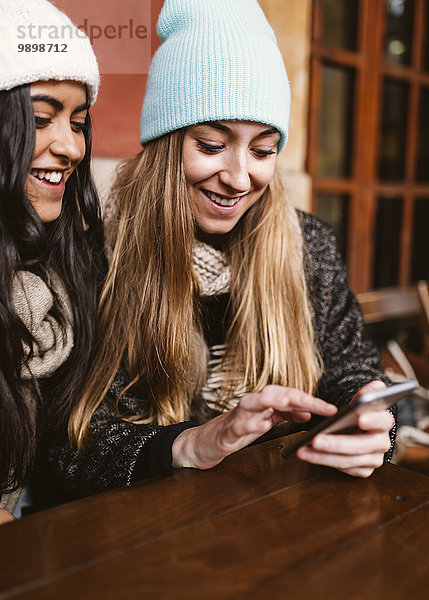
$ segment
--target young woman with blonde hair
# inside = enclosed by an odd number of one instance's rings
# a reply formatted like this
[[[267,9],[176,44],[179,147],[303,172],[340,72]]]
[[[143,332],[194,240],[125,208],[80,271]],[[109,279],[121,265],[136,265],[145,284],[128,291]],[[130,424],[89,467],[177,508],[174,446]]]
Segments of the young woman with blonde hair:
[[[79,496],[182,467],[208,468],[255,440],[282,420],[305,423],[314,415],[329,416],[363,389],[384,387],[376,350],[364,337],[361,311],[347,286],[346,277],[331,230],[316,218],[296,211],[289,202],[275,173],[277,156],[286,145],[290,103],[289,83],[275,36],[256,0],[166,0],[157,25],[162,44],[153,59],[142,113],[141,132],[142,153],[122,166],[115,188],[116,209],[110,222],[111,265],[99,304],[98,348],[84,395],[74,409],[69,424],[69,443],[53,447],[50,462],[68,495]],[[339,469],[354,476],[368,477],[390,450],[394,419],[389,412],[361,417],[359,434],[344,436],[319,435],[310,447],[299,449],[298,458]]]

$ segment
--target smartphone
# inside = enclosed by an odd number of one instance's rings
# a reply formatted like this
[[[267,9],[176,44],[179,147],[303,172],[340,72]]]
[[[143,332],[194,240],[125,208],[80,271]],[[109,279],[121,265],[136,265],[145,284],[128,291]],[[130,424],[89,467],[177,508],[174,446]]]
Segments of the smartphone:
[[[339,410],[335,415],[324,419],[313,428],[300,437],[297,442],[286,448],[281,454],[285,457],[292,457],[300,447],[308,444],[315,436],[323,431],[325,433],[349,433],[356,429],[358,416],[368,411],[381,410],[385,410],[391,407],[400,399],[406,396],[418,388],[418,383],[414,380],[409,380],[379,390],[369,391],[355,398],[347,405]]]

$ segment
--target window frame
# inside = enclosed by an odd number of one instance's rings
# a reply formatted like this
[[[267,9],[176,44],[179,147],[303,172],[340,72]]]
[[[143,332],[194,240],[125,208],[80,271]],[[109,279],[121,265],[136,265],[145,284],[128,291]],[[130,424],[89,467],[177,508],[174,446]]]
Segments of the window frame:
[[[308,143],[307,170],[312,177],[313,187],[311,211],[317,214],[317,194],[334,194],[349,195],[347,239],[347,259],[350,286],[356,292],[366,292],[372,288],[374,262],[376,209],[378,197],[403,197],[403,219],[400,243],[400,258],[398,278],[399,288],[410,285],[414,207],[416,199],[429,197],[429,182],[416,182],[415,177],[417,153],[420,88],[429,88],[429,72],[423,70],[426,12],[429,8],[429,0],[415,0],[412,58],[410,66],[386,61],[384,51],[386,0],[358,0],[356,51],[323,45],[323,0],[313,0],[313,11],[310,68],[309,134]],[[355,84],[354,115],[352,127],[351,166],[349,177],[328,177],[317,175],[317,157],[320,138],[321,74],[324,61],[334,65],[353,69],[355,73]],[[409,97],[407,113],[407,136],[405,154],[405,178],[401,181],[379,181],[378,176],[378,152],[381,121],[382,83],[386,77],[393,80],[409,83]]]

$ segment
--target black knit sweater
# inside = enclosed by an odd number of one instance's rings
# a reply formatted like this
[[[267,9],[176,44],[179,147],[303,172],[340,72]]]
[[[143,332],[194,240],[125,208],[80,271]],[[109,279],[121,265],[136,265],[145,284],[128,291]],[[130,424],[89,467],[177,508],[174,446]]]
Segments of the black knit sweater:
[[[335,237],[330,227],[315,217],[304,213],[298,213],[307,252],[307,279],[315,316],[315,330],[318,344],[323,358],[324,372],[318,384],[318,396],[337,405],[348,402],[359,389],[374,379],[390,382],[379,370],[379,355],[375,347],[365,336],[361,311],[356,299],[348,288],[346,270],[337,249]],[[175,438],[185,429],[196,425],[190,421],[165,427],[132,424],[116,419],[114,404],[106,402],[99,407],[92,420],[91,430],[94,435],[90,450],[79,454],[70,447],[64,435],[63,441],[51,445],[47,454],[50,473],[50,484],[54,481],[61,501],[84,496],[111,488],[127,485],[135,481],[172,470],[171,448]],[[121,389],[123,374],[119,374],[111,392],[111,398]],[[128,413],[132,409],[133,404],[131,396],[126,396],[125,401]],[[393,447],[395,429],[390,433]],[[392,450],[385,457],[389,461]]]

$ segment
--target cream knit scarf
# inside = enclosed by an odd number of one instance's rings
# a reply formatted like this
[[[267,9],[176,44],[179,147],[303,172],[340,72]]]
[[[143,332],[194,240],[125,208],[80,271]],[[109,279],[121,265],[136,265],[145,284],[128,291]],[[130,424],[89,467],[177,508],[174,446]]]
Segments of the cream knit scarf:
[[[22,365],[21,376],[24,380],[37,379],[52,375],[66,360],[69,356],[73,346],[73,315],[69,297],[62,281],[56,273],[51,270],[48,274],[49,286],[39,277],[28,271],[19,271],[14,278],[12,292],[15,308],[23,323],[33,337],[32,356],[28,345],[24,345],[24,353],[28,357]],[[66,326],[62,328],[52,313],[54,302],[53,290],[60,303]]]
[[[197,240],[194,246],[193,261],[194,269],[198,278],[201,290],[201,297],[213,296],[230,292],[231,275],[227,257],[224,253],[203,242]],[[235,394],[227,406],[219,406],[218,394],[223,382],[222,360],[225,354],[226,348],[225,344],[211,346],[207,350],[208,356],[206,381],[201,390],[201,397],[212,410],[221,411],[231,410],[237,404],[240,397],[244,395],[246,391],[241,381],[237,381]]]
[[[226,254],[203,242],[197,240],[194,245],[193,262],[194,269],[197,275],[200,284],[202,296],[212,296],[230,292],[230,270]]]
[[[24,381],[24,393],[28,404],[32,409],[34,418],[36,418],[37,396],[37,379],[51,375],[64,363],[69,356],[73,346],[73,316],[71,304],[63,282],[55,272],[51,271],[47,274],[50,288],[41,278],[28,271],[18,271],[14,278],[12,286],[12,297],[16,311],[24,324],[33,337],[32,354],[28,345],[24,344],[24,352],[27,357],[21,368],[21,376]],[[12,513],[19,498],[20,489],[10,494],[0,495],[0,507],[5,509]],[[60,303],[66,326],[62,328],[52,313],[54,303],[53,290]]]

